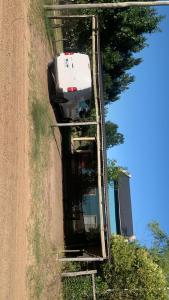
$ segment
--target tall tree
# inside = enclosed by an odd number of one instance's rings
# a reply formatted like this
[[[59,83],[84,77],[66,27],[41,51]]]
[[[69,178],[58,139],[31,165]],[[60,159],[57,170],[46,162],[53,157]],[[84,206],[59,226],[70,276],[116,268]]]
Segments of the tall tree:
[[[127,173],[127,168],[123,167],[117,165],[117,161],[115,160],[110,160],[109,158],[107,166],[107,168],[108,181],[111,185],[111,182],[116,181],[117,181],[120,174],[121,174],[122,170],[125,170]]]
[[[158,15],[157,11],[153,8],[147,7],[134,7],[130,8],[106,9],[108,10],[102,9],[83,10],[85,14],[97,14],[99,15],[101,48],[103,61],[103,72],[105,99],[107,103],[118,100],[121,93],[134,81],[134,77],[128,71],[133,67],[137,65],[141,62],[141,58],[136,58],[135,54],[143,49],[147,44],[146,33],[150,34],[159,30],[159,23],[162,17]],[[91,25],[89,20],[81,21],[83,20],[71,20],[71,26],[66,27],[67,41],[71,47],[84,52],[90,48],[91,40],[90,41],[91,33]],[[76,0],[77,3],[88,3],[88,0]],[[99,1],[95,0],[91,2],[106,2],[103,0]],[[70,21],[66,21],[66,25]],[[110,2],[116,2],[115,0]]]
[[[123,134],[118,132],[118,125],[114,123],[110,122],[112,121],[107,121],[109,122],[106,122],[105,126],[106,130],[106,147],[108,148],[112,147],[116,145],[123,144],[124,142],[124,136]]]
[[[118,132],[118,125],[114,123],[110,122],[112,121],[107,121],[105,124],[106,142],[106,147],[107,149],[117,145],[125,143],[124,142],[124,135],[122,133]],[[83,126],[82,130],[83,134],[90,136],[95,136],[96,134],[96,126],[92,126],[84,128]],[[92,116],[92,113],[91,114]]]
[[[150,254],[151,253],[153,257],[155,262],[162,268],[167,280],[169,286],[169,235],[162,230],[158,222],[151,222],[149,225],[149,227],[151,231],[153,237],[153,241],[152,246],[150,250]]]
[[[167,300],[166,281],[161,269],[157,264],[153,262],[151,256],[147,250],[136,243],[130,243],[126,241],[124,237],[120,236],[113,236],[111,242],[111,259],[110,263],[105,263],[103,270],[103,282],[105,281],[107,285],[107,291],[102,292],[102,299],[114,299],[118,300],[125,299],[150,300]]]

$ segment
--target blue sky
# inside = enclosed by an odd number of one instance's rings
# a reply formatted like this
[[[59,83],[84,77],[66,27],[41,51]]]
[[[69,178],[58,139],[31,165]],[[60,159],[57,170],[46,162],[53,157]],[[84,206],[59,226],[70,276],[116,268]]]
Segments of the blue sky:
[[[153,34],[148,37],[149,46],[139,53],[139,57],[143,57],[143,62],[138,66],[129,71],[135,75],[135,82],[129,86],[131,87],[121,95],[121,99],[109,106],[108,119],[119,125],[119,132],[123,133],[125,137],[125,144],[114,147],[108,151],[108,158],[116,159],[119,165],[127,167],[132,176],[131,181],[131,190],[134,231],[138,240],[142,243],[148,245],[151,237],[146,225],[153,220],[159,221],[162,229],[169,233],[169,7],[161,7],[156,10],[167,17],[161,23],[162,32]]]

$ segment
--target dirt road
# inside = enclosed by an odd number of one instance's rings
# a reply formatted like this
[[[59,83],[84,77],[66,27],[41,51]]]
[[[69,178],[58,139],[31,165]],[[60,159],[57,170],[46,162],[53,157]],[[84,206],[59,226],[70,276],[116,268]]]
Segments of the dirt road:
[[[13,1],[2,1],[0,3],[0,221],[0,266],[0,299],[25,299],[25,275],[27,248],[27,242],[25,232],[27,217],[29,213],[30,194],[29,189],[29,166],[28,161],[29,137],[28,118],[27,120],[28,110],[28,76],[27,78],[29,37],[27,30],[26,17],[27,9],[23,0]]]
[[[31,33],[30,24],[28,24],[28,1],[24,0],[0,0],[0,242],[0,300],[21,300],[28,299],[28,292],[26,286],[26,276],[29,258],[27,230],[29,216],[32,209],[31,172],[30,159],[31,146],[30,126],[30,114],[29,93],[30,85],[28,73],[30,67],[29,56],[31,45]],[[45,203],[47,211],[47,219],[46,223],[48,227],[49,238],[57,247],[57,233],[59,236],[59,247],[63,242],[63,229],[62,206],[61,181],[61,165],[60,154],[56,154],[54,141],[51,141],[49,164],[46,171],[46,194],[48,198]],[[47,94],[47,84],[40,83],[46,94]],[[40,80],[45,81],[45,71],[40,76]],[[60,135],[57,131],[57,137],[60,148]],[[59,229],[55,227],[55,219],[58,223]],[[56,182],[53,176],[57,176]],[[40,51],[44,51],[43,47]],[[47,295],[45,299],[49,299]],[[51,295],[50,299],[53,299]]]

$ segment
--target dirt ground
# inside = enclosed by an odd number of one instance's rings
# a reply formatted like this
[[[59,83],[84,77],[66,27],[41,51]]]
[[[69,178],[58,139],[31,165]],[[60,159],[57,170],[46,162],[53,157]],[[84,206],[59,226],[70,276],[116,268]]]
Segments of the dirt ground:
[[[40,162],[32,156],[33,143],[36,144],[35,124],[33,124],[31,113],[33,100],[32,96],[35,92],[36,102],[43,100],[50,115],[47,125],[48,129],[55,120],[48,101],[46,74],[46,67],[51,55],[44,35],[38,32],[37,27],[29,18],[28,0],[0,0],[0,242],[0,300],[46,299],[59,299],[60,277],[55,255],[63,245],[63,226],[62,193],[61,154],[61,139],[59,131],[55,129],[55,140],[52,134],[45,134],[39,143]],[[56,266],[54,277],[50,276]],[[45,162],[41,169],[41,163],[44,159]],[[29,69],[33,69],[31,75]],[[39,83],[33,86],[34,82]],[[51,288],[52,284],[56,287]]]

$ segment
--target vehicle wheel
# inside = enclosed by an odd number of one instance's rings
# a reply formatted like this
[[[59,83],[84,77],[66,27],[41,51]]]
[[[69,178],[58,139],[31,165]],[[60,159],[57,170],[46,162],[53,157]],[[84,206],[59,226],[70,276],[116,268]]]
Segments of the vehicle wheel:
[[[69,101],[67,99],[63,98],[56,98],[56,103],[67,103]]]
[[[63,122],[65,123],[69,123],[72,122],[72,119],[70,118],[63,118]]]
[[[53,63],[49,64],[51,65],[48,65],[47,75],[48,83],[48,91],[50,102],[53,105],[55,103],[56,99],[56,94],[55,81],[53,71]]]

